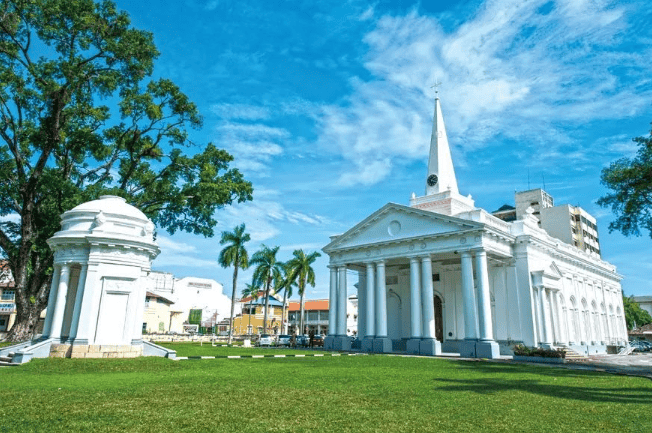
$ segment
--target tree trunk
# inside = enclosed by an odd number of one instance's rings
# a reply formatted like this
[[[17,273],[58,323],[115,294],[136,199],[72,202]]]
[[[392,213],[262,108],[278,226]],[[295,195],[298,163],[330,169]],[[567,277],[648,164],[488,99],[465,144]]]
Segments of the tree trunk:
[[[301,291],[300,300],[300,334],[303,335],[304,333],[304,293],[305,292]]]
[[[232,345],[232,335],[234,320],[234,311],[236,291],[236,285],[237,281],[238,269],[239,258],[237,254],[236,255],[234,262],[233,284],[232,287],[232,297],[231,299],[232,303],[230,313],[230,321],[228,339],[228,345]]]
[[[45,308],[47,304],[42,302],[38,302],[32,304],[28,301],[27,305],[22,308],[17,308],[17,314],[16,319],[8,335],[7,340],[11,342],[23,342],[32,339],[35,333],[41,311]]]
[[[268,308],[269,310],[269,294],[271,282],[271,278],[268,278],[266,286],[265,294],[266,298],[265,303],[264,320],[263,327],[263,334],[266,334],[267,332]]]
[[[282,329],[283,334],[287,334],[288,333],[287,328],[286,319],[285,321],[287,314],[286,304],[287,294],[287,288],[284,292],[283,302],[282,311]]]

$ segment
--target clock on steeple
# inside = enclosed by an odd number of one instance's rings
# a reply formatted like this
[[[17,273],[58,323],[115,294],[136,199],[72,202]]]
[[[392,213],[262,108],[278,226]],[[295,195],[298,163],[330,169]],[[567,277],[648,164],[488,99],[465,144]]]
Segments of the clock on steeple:
[[[428,186],[430,186],[432,187],[436,185],[438,181],[438,178],[436,174],[432,174],[428,176],[427,181]]]

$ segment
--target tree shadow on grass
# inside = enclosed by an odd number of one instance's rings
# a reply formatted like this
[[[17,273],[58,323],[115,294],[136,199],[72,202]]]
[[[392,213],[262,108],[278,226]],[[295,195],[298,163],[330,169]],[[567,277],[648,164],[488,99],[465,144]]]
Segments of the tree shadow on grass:
[[[649,404],[652,400],[652,386],[616,387],[607,386],[596,383],[591,386],[576,386],[566,384],[567,379],[583,378],[587,379],[598,375],[604,377],[604,373],[588,371],[581,371],[540,367],[534,369],[512,364],[460,363],[463,368],[472,368],[475,372],[500,373],[507,373],[511,376],[507,378],[502,374],[498,377],[491,377],[464,379],[434,378],[438,389],[442,391],[469,391],[481,394],[491,394],[506,391],[520,391],[540,395],[566,399],[588,401],[592,402]],[[553,383],[525,377],[534,374],[538,375],[553,376],[559,379],[559,383]]]

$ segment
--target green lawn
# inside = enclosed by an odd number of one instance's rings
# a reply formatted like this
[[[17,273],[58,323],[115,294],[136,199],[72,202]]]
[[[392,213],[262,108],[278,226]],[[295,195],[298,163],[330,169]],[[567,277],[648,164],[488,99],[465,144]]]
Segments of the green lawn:
[[[279,355],[302,354],[325,353],[331,353],[318,349],[294,349],[279,347],[253,347],[249,348],[239,347],[229,347],[225,345],[213,346],[209,343],[200,344],[195,342],[167,343],[155,342],[159,345],[176,351],[178,357],[201,356],[219,356],[223,357],[227,356],[244,355]]]
[[[199,432],[384,432],[572,432],[643,432],[652,430],[652,380],[528,365],[381,356],[251,359],[223,359],[174,361],[158,358],[118,360],[38,359],[20,367],[0,368],[0,432],[60,431]]]

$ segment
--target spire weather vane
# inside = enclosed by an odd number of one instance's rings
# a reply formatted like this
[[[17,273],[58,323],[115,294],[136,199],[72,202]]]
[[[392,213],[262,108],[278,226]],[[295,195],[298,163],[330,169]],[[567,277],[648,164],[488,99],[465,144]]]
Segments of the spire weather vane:
[[[439,92],[438,88],[442,83],[440,82],[436,79],[434,84],[430,87],[435,89],[435,95],[437,98]]]

